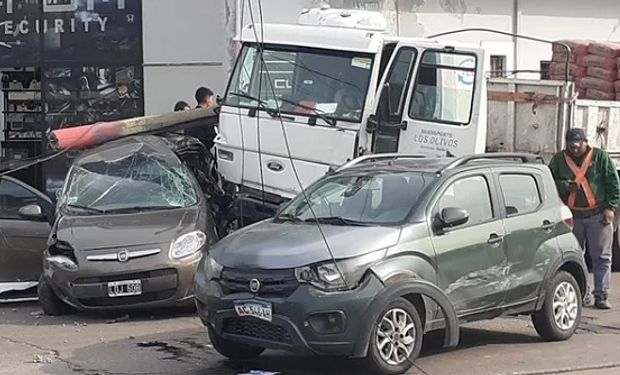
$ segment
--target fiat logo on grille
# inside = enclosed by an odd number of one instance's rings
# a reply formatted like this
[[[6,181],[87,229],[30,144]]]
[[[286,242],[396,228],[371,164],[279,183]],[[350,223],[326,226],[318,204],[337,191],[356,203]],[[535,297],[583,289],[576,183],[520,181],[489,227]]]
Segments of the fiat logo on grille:
[[[259,280],[255,279],[251,279],[249,284],[250,290],[251,292],[256,293],[260,290],[261,284]]]
[[[129,259],[129,252],[126,250],[122,250],[117,253],[117,260],[120,262],[127,262]]]

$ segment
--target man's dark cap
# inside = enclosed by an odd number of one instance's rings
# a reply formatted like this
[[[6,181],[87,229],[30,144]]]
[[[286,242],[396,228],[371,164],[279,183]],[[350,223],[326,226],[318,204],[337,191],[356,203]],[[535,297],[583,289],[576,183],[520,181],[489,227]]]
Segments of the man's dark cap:
[[[585,130],[581,128],[573,128],[571,129],[567,130],[565,139],[567,145],[571,145],[578,146],[583,142],[587,141]]]

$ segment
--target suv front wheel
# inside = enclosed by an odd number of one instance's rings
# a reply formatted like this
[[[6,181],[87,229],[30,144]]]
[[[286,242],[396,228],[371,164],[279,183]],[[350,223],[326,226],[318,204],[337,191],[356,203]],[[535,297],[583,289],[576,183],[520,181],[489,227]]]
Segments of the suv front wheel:
[[[566,271],[560,271],[554,277],[546,293],[543,308],[532,315],[532,320],[535,328],[539,335],[545,339],[551,341],[558,341],[565,340],[571,337],[577,328],[581,318],[582,306],[582,299],[579,287],[574,277]]]
[[[403,298],[398,298],[388,304],[371,328],[371,332],[368,355],[366,361],[373,373],[388,375],[402,374],[408,370],[418,356],[422,347],[423,329],[418,311],[409,301]]]

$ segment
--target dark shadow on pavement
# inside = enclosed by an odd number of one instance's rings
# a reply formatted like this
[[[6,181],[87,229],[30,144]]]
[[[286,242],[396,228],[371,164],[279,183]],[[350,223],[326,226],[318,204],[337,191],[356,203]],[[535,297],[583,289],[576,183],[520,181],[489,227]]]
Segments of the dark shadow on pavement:
[[[93,373],[110,374],[146,374],[233,375],[257,370],[277,372],[282,375],[355,375],[364,373],[365,368],[362,361],[328,357],[301,356],[279,351],[268,351],[255,360],[239,362],[229,361],[218,354],[210,344],[206,333],[199,328],[152,335],[142,336],[110,342],[97,344],[77,349],[70,358],[64,358],[42,368],[45,373],[58,375],[67,373],[68,368],[76,373],[89,374]],[[523,344],[541,341],[536,336],[476,328],[463,328],[461,343],[455,350],[490,345]],[[426,335],[421,358],[429,358],[448,351],[442,348],[443,331],[436,331]],[[422,373],[414,369],[409,373],[414,374]]]

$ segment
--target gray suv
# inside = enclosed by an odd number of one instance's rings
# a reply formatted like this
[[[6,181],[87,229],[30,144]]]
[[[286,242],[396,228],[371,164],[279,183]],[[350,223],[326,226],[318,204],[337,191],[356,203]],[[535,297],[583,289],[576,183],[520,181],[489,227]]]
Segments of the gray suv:
[[[508,315],[531,315],[536,331],[547,340],[568,340],[579,324],[587,273],[581,249],[571,231],[572,215],[559,199],[549,169],[534,156],[523,154],[484,154],[463,157],[434,159],[401,155],[375,155],[360,157],[321,179],[285,206],[275,217],[241,229],[217,243],[201,261],[194,281],[198,311],[218,352],[232,359],[245,359],[257,356],[269,348],[366,359],[373,374],[399,374],[406,371],[420,353],[424,332],[446,327],[445,346],[453,347],[459,343],[459,323]]]

